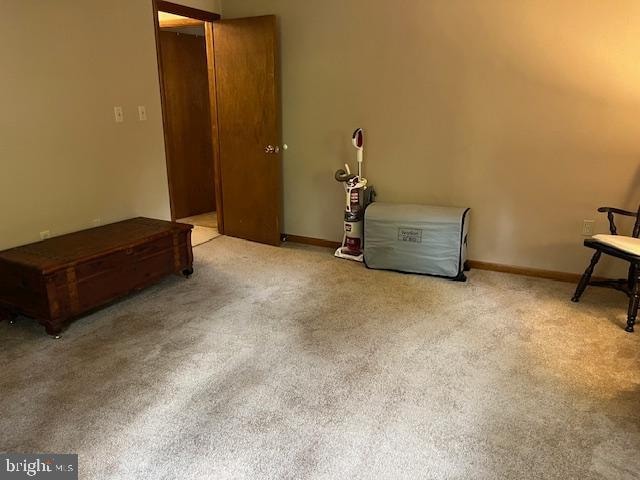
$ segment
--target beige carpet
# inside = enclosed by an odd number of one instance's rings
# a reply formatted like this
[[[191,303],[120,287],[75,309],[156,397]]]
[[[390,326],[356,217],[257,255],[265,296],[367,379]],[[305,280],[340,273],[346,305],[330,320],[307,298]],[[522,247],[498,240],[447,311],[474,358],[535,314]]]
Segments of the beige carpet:
[[[364,269],[360,264],[334,259],[327,250],[288,246],[280,249],[224,237],[196,248],[196,272],[190,280],[176,277],[74,323],[59,341],[50,340],[34,322],[21,318],[15,326],[0,323],[0,413],[0,451],[79,452],[82,479],[559,479],[637,479],[640,475],[640,332],[630,335],[623,332],[625,300],[618,292],[590,288],[579,305],[569,302],[573,285],[473,270],[466,285],[432,278]]]

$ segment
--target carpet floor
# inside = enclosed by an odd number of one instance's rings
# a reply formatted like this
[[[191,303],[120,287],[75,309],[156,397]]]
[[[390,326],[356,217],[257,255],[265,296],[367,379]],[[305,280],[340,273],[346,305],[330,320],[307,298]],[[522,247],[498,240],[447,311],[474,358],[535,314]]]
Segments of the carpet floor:
[[[190,280],[174,277],[71,324],[60,341],[49,339],[35,322],[21,317],[15,325],[0,323],[0,450],[6,452],[55,452],[80,454],[80,479],[560,479],[638,479],[640,475],[640,333],[625,334],[625,297],[617,292],[591,287],[579,305],[569,301],[574,285],[492,272],[470,271],[468,283],[454,283],[440,279],[365,269],[362,265],[333,258],[328,250],[302,246],[270,247],[222,236],[195,249],[195,273]]]

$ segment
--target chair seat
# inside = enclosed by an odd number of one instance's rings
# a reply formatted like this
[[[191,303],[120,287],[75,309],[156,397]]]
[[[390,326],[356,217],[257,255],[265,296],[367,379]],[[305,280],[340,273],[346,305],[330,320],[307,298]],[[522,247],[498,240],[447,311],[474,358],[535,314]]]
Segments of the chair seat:
[[[592,237],[592,239],[598,242],[635,256],[640,256],[640,239],[627,236],[603,234],[597,234]]]

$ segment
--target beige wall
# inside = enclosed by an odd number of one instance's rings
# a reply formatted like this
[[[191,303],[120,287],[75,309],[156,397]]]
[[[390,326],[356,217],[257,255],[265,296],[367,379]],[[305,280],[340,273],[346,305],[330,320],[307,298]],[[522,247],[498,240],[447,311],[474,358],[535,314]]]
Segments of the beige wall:
[[[640,198],[638,163],[640,138],[640,46],[634,29],[640,18],[640,4],[634,1],[599,2],[563,1],[438,1],[326,0],[320,3],[291,0],[223,0],[225,17],[276,13],[280,19],[282,45],[284,140],[291,146],[284,157],[285,223],[287,233],[338,240],[341,234],[341,187],[331,176],[343,162],[354,160],[348,137],[357,125],[367,132],[366,174],[378,189],[379,200],[472,206],[471,257],[478,260],[566,271],[581,271],[589,252],[580,247],[582,219],[599,218],[596,229],[604,232],[607,223],[593,211],[605,203],[634,209]],[[34,241],[42,229],[57,234],[85,228],[98,216],[105,223],[138,214],[168,218],[169,210],[155,50],[150,0],[99,0],[75,1],[3,0],[0,19],[2,72],[0,80],[0,203],[0,249]],[[195,7],[221,11],[219,0],[182,0]],[[113,105],[125,107],[125,124],[113,123]],[[147,106],[149,121],[137,122],[135,109],[140,103]]]
[[[547,0],[522,1],[422,0],[326,0],[319,2],[292,0],[223,0],[224,17],[277,14],[281,30],[284,139],[290,146],[284,158],[285,220],[287,233],[335,240],[341,238],[341,187],[331,176],[342,163],[355,159],[348,139],[354,127],[366,128],[366,176],[376,185],[380,201],[472,206],[473,210],[470,252],[473,259],[514,265],[575,272],[583,270],[589,252],[581,246],[582,220],[596,218],[595,207],[608,204],[635,209],[640,199],[638,163],[640,151],[640,45],[636,32],[640,21],[639,1],[594,2]],[[598,231],[607,230],[604,217],[595,225]]]
[[[0,193],[0,249],[38,240],[40,231],[49,230],[54,235],[89,227],[96,217],[106,223],[137,215],[170,218],[151,0],[55,0],[0,0],[0,57],[2,64],[0,85]],[[220,6],[217,0],[177,1],[215,12]],[[124,107],[125,123],[114,124],[113,108],[116,104]],[[147,105],[148,122],[137,122],[137,105]]]
[[[221,14],[222,12],[222,0],[168,0],[169,2],[185,5],[207,11],[215,12]]]

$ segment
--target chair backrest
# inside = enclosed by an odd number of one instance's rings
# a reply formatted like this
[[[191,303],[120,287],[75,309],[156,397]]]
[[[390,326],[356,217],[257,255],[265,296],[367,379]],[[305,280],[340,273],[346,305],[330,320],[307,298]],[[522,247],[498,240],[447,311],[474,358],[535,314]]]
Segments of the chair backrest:
[[[636,213],[636,222],[635,220],[632,236],[637,239],[640,235],[640,205]]]

